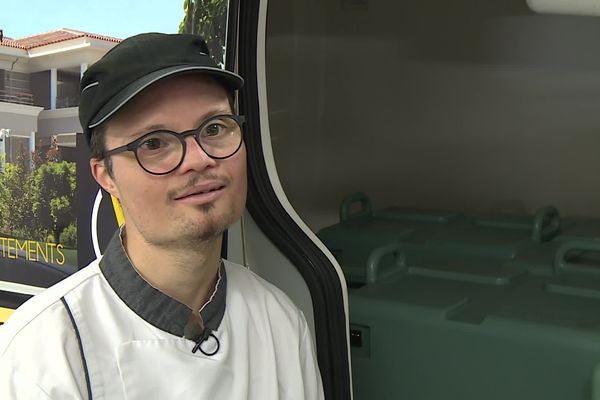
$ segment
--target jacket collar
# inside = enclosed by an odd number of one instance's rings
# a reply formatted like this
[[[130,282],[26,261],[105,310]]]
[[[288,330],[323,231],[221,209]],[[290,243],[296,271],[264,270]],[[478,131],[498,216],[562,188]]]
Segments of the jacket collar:
[[[100,268],[107,281],[116,293],[127,306],[145,321],[162,330],[179,337],[184,337],[184,329],[190,318],[192,311],[189,307],[168,296],[153,287],[140,276],[133,266],[126,253],[121,238],[121,234],[124,230],[124,226],[111,239],[100,262]],[[219,276],[212,296],[199,312],[205,328],[215,332],[223,319],[226,303],[227,279],[223,261],[219,268]]]

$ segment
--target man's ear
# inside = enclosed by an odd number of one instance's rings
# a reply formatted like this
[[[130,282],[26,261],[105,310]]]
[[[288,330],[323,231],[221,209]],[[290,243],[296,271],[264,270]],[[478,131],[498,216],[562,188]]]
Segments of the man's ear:
[[[120,198],[118,190],[113,178],[110,173],[106,165],[107,162],[106,159],[101,159],[91,158],[90,161],[91,174],[97,182],[103,189],[116,198]]]

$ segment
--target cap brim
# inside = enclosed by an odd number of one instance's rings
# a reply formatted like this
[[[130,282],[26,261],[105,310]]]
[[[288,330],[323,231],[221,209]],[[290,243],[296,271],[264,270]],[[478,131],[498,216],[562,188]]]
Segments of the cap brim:
[[[244,80],[238,75],[232,72],[222,69],[208,66],[180,65],[162,69],[149,74],[135,81],[126,87],[110,99],[98,112],[92,119],[87,127],[90,129],[99,126],[113,115],[138,94],[142,91],[160,80],[177,74],[189,72],[200,72],[218,79],[231,91],[240,89],[244,85]]]

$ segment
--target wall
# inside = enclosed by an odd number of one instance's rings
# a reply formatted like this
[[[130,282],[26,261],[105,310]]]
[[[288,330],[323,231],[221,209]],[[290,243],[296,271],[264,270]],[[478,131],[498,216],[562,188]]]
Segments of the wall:
[[[535,15],[525,8],[524,2],[510,0],[483,2],[464,0],[448,3],[440,0],[417,4],[413,2],[363,1],[285,2],[278,0],[269,2],[269,20],[278,21],[268,27],[267,55],[269,108],[274,151],[280,179],[293,205],[314,230],[337,221],[338,202],[347,194],[358,190],[367,192],[377,207],[396,205],[459,210],[476,215],[498,211],[530,215],[538,208],[552,203],[565,215],[600,217],[600,182],[596,179],[600,158],[596,153],[600,145],[600,112],[600,53],[596,48],[600,38],[600,18]]]

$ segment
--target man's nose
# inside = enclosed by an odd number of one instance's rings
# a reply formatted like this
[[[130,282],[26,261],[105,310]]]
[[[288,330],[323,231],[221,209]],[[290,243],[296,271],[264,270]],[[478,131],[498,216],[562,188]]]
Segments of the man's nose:
[[[208,167],[216,165],[216,160],[212,158],[204,151],[200,145],[196,140],[194,136],[190,136],[185,139],[186,145],[186,153],[184,156],[181,166],[182,171],[193,170],[202,170]]]

